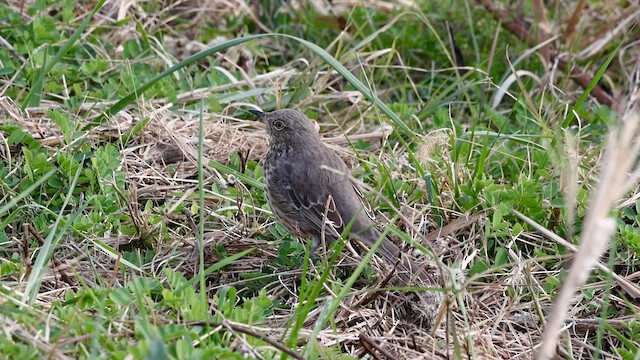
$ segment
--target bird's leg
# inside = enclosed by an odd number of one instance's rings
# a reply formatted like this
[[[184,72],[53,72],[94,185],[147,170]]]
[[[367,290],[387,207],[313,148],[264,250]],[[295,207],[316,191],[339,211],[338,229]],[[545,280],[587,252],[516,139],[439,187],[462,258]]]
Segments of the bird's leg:
[[[317,250],[321,248],[322,242],[318,236],[313,236],[308,247],[309,254],[308,252],[309,261],[310,260],[314,259],[312,260],[322,259],[324,256],[324,252],[321,252]]]
[[[315,254],[319,247],[320,247],[321,243],[320,237],[316,236],[313,236],[311,239],[311,243],[310,252],[311,254]]]

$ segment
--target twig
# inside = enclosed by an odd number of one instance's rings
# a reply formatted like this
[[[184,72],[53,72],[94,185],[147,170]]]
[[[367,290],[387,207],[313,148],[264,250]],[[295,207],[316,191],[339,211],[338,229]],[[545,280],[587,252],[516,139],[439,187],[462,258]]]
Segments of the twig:
[[[24,57],[22,57],[8,41],[1,36],[0,37],[0,46],[1,46],[7,49],[11,54],[13,56],[22,64],[25,64],[26,61]]]
[[[430,243],[440,238],[448,235],[465,228],[472,224],[476,223],[481,217],[486,216],[487,211],[481,211],[471,215],[467,214],[452,221],[446,225],[423,236],[423,238],[426,243]]]
[[[61,277],[65,282],[71,286],[75,286],[78,284],[62,270],[60,264],[56,258],[54,254],[51,254],[51,261],[53,265],[58,271],[60,273]],[[28,232],[37,239],[40,245],[44,245],[45,241],[44,239],[36,230],[31,224],[27,224]],[[29,259],[26,260],[29,261]]]
[[[567,23],[567,26],[565,30],[565,34],[564,35],[569,38],[573,36],[576,27],[585,4],[585,0],[579,0]]]
[[[525,215],[514,209],[513,213],[518,217],[533,227],[547,238],[554,241],[574,253],[578,253],[578,247],[577,247],[551,231],[545,228],[544,227]],[[596,265],[599,269],[611,276],[628,294],[634,298],[640,298],[640,289],[637,285],[614,272],[601,262],[597,262]]]
[[[32,265],[30,259],[30,253],[29,249],[30,249],[28,238],[29,231],[28,230],[29,228],[27,223],[23,224],[23,230],[22,249],[26,264],[26,274],[28,277],[31,273],[32,269]]]
[[[382,359],[376,352],[376,351],[380,353],[388,359],[397,359],[397,357],[392,354],[388,351],[379,345],[373,340],[373,339],[362,333],[359,335],[359,339],[364,349],[375,359]]]
[[[201,243],[198,238],[199,238],[199,230],[193,218],[193,216],[187,207],[183,208],[183,214],[187,217],[187,222],[193,233],[196,240],[193,246],[193,251],[189,257],[187,262],[197,264],[197,260],[199,257],[199,244]]]
[[[522,40],[527,42],[531,46],[537,46],[537,40],[532,36],[532,32],[522,24],[512,17],[510,13],[497,7],[491,0],[476,0],[486,7],[496,18],[500,19],[503,27]],[[585,89],[586,89],[592,80],[587,76],[585,71],[576,65],[570,65],[566,60],[559,56],[557,50],[550,44],[541,51],[547,60],[552,61],[557,61],[560,68],[564,70],[569,68],[572,75],[572,80]],[[594,97],[601,103],[612,108],[616,108],[616,102],[608,92],[597,83],[590,93]],[[539,26],[538,31],[540,39],[546,39],[551,38],[550,34],[544,29]]]
[[[371,302],[377,298],[382,291],[381,289],[385,287],[396,274],[397,267],[401,261],[399,259],[396,263],[393,269],[386,276],[383,280],[377,287],[377,289],[375,289],[369,293],[357,302],[353,307],[356,308],[363,306]]]
[[[223,322],[219,322],[207,320],[208,321],[192,321],[181,323],[185,325],[206,326],[224,328],[228,328],[234,331],[248,335],[263,341],[298,360],[304,360],[304,358],[279,342],[270,338],[265,335],[249,329],[247,325],[242,325],[225,321]],[[162,322],[166,324],[176,324],[175,322],[167,321]]]

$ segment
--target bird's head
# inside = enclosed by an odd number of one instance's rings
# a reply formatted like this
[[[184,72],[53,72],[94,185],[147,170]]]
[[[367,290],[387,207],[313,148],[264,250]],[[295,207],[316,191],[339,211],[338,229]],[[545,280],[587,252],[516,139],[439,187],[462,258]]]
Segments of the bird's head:
[[[283,144],[292,145],[295,143],[314,141],[320,138],[319,137],[313,122],[305,115],[297,110],[287,109],[283,109],[267,113],[253,110],[249,111],[257,115],[266,126],[272,146]]]

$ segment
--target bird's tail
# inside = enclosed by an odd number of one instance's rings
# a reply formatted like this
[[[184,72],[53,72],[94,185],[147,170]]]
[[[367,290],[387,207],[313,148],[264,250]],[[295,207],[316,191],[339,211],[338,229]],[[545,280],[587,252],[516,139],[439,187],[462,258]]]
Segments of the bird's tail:
[[[420,266],[412,259],[411,255],[403,253],[387,236],[383,237],[382,233],[379,229],[375,228],[367,233],[368,236],[357,236],[356,238],[363,242],[371,248],[380,238],[381,243],[376,252],[387,261],[394,266],[397,276],[402,285],[423,287],[430,288],[439,288],[440,285],[435,276]],[[434,289],[434,291],[411,291],[409,295],[415,297],[415,299],[404,303],[412,310],[404,314],[410,317],[412,322],[416,321],[431,329],[442,315],[442,307],[445,298],[443,292]]]
[[[388,237],[384,237],[376,252],[393,266],[394,266],[399,276],[403,281],[405,285],[432,286],[438,285],[434,276],[425,270],[425,268],[420,266],[412,259],[411,255],[403,253]],[[367,246],[371,247],[382,237],[382,233],[378,228],[374,228],[365,236],[358,236]]]

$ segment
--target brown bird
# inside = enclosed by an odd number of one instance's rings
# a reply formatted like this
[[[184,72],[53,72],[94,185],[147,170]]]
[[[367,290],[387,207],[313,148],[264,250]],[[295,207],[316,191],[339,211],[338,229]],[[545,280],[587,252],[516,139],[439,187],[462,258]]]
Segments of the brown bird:
[[[382,234],[371,214],[364,198],[344,161],[322,142],[311,120],[299,111],[284,109],[267,113],[250,110],[266,124],[269,136],[269,148],[264,159],[264,178],[266,198],[275,216],[285,225],[288,230],[299,237],[312,239],[314,249],[318,247],[323,238],[329,242],[338,239],[343,230],[351,223],[349,236],[371,247],[381,238]],[[403,283],[408,285],[418,279],[421,287],[435,284],[430,275],[423,271],[389,239],[384,238],[376,251],[394,266],[397,262],[398,272]]]

